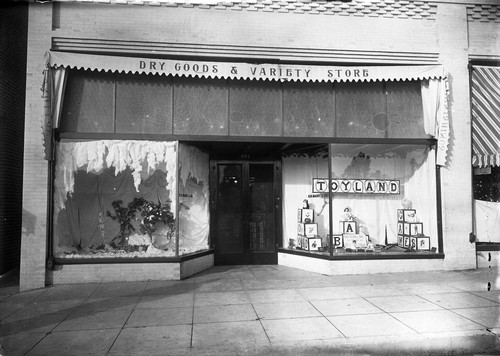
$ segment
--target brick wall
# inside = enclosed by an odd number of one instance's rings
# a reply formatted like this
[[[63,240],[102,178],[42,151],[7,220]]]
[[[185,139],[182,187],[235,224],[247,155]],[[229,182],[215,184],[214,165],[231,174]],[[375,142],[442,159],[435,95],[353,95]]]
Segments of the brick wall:
[[[25,108],[26,54],[27,40],[28,8],[24,5],[6,4],[8,5],[0,5],[0,275],[19,267],[21,239],[22,193],[24,116]]]

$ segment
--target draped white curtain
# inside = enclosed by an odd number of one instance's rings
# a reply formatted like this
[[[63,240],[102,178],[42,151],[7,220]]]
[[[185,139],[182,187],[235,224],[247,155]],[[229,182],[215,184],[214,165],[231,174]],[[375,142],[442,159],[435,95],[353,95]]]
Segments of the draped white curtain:
[[[312,194],[312,182],[313,178],[323,178],[328,177],[328,159],[319,157],[284,157],[282,165],[283,207],[283,246],[288,246],[289,239],[297,239],[297,234],[298,222],[297,215],[298,209],[302,208],[303,199],[308,199],[309,204],[311,209],[314,209],[314,222],[318,223],[318,234],[323,238],[323,245],[326,241],[326,237],[329,227],[329,211],[328,198],[308,198],[308,195]]]
[[[437,146],[438,148],[437,153],[436,164],[443,166],[446,165],[448,145],[449,142],[450,130],[448,110],[448,87],[446,78],[441,79],[430,79],[421,81],[421,90],[423,111],[424,127],[425,133],[439,140]]]
[[[443,81],[439,80],[422,80],[421,83],[421,89],[423,110],[424,122],[424,127],[425,133],[434,137],[436,136],[436,126],[442,114],[442,106],[441,101]]]

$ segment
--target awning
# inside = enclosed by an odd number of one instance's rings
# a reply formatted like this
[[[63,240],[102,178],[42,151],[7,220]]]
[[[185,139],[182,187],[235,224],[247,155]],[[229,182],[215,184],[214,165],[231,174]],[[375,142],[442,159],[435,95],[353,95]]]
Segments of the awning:
[[[484,167],[489,165],[494,166],[500,166],[500,67],[474,66],[472,72],[472,137],[473,155],[472,162],[474,166]]]
[[[424,125],[426,134],[437,139],[436,164],[446,166],[449,139],[448,94],[447,76],[444,67],[440,65],[422,66],[348,66],[269,64],[258,64],[235,62],[215,62],[178,60],[96,55],[59,52],[47,52],[46,61],[45,82],[50,85],[46,90],[46,106],[53,109],[47,110],[45,128],[58,128],[63,97],[65,75],[56,72],[66,72],[67,68],[97,71],[180,76],[206,78],[311,82],[357,82],[421,80],[422,98],[424,113]],[[45,143],[51,142],[50,130],[46,131]]]
[[[388,81],[434,79],[440,79],[445,77],[443,67],[439,65],[421,66],[328,66],[273,64],[258,64],[235,62],[219,62],[178,60],[80,54],[61,52],[49,52],[47,60],[49,66],[55,68],[68,68],[115,72],[181,76],[218,79],[262,80],[311,82]]]

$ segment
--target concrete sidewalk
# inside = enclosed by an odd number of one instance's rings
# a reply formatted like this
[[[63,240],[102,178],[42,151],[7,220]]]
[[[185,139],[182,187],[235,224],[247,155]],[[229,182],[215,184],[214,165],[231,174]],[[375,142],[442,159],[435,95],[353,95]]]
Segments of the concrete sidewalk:
[[[497,268],[447,272],[426,272],[341,276],[326,276],[280,266],[236,266],[232,267],[215,267],[184,281],[154,281],[61,285],[20,293],[17,286],[2,278],[0,292],[0,355],[252,355],[256,354],[291,355],[334,354],[363,355],[440,354],[500,354],[500,281]]]

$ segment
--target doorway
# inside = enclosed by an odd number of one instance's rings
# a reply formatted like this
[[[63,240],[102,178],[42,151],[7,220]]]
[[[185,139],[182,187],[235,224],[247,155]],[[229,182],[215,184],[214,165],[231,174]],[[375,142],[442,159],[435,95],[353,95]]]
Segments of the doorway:
[[[211,211],[212,229],[211,234],[212,244],[215,249],[215,265],[270,264],[277,264],[277,255],[278,237],[281,230],[280,220],[281,216],[280,183],[279,183],[281,166],[278,161],[211,161]]]

